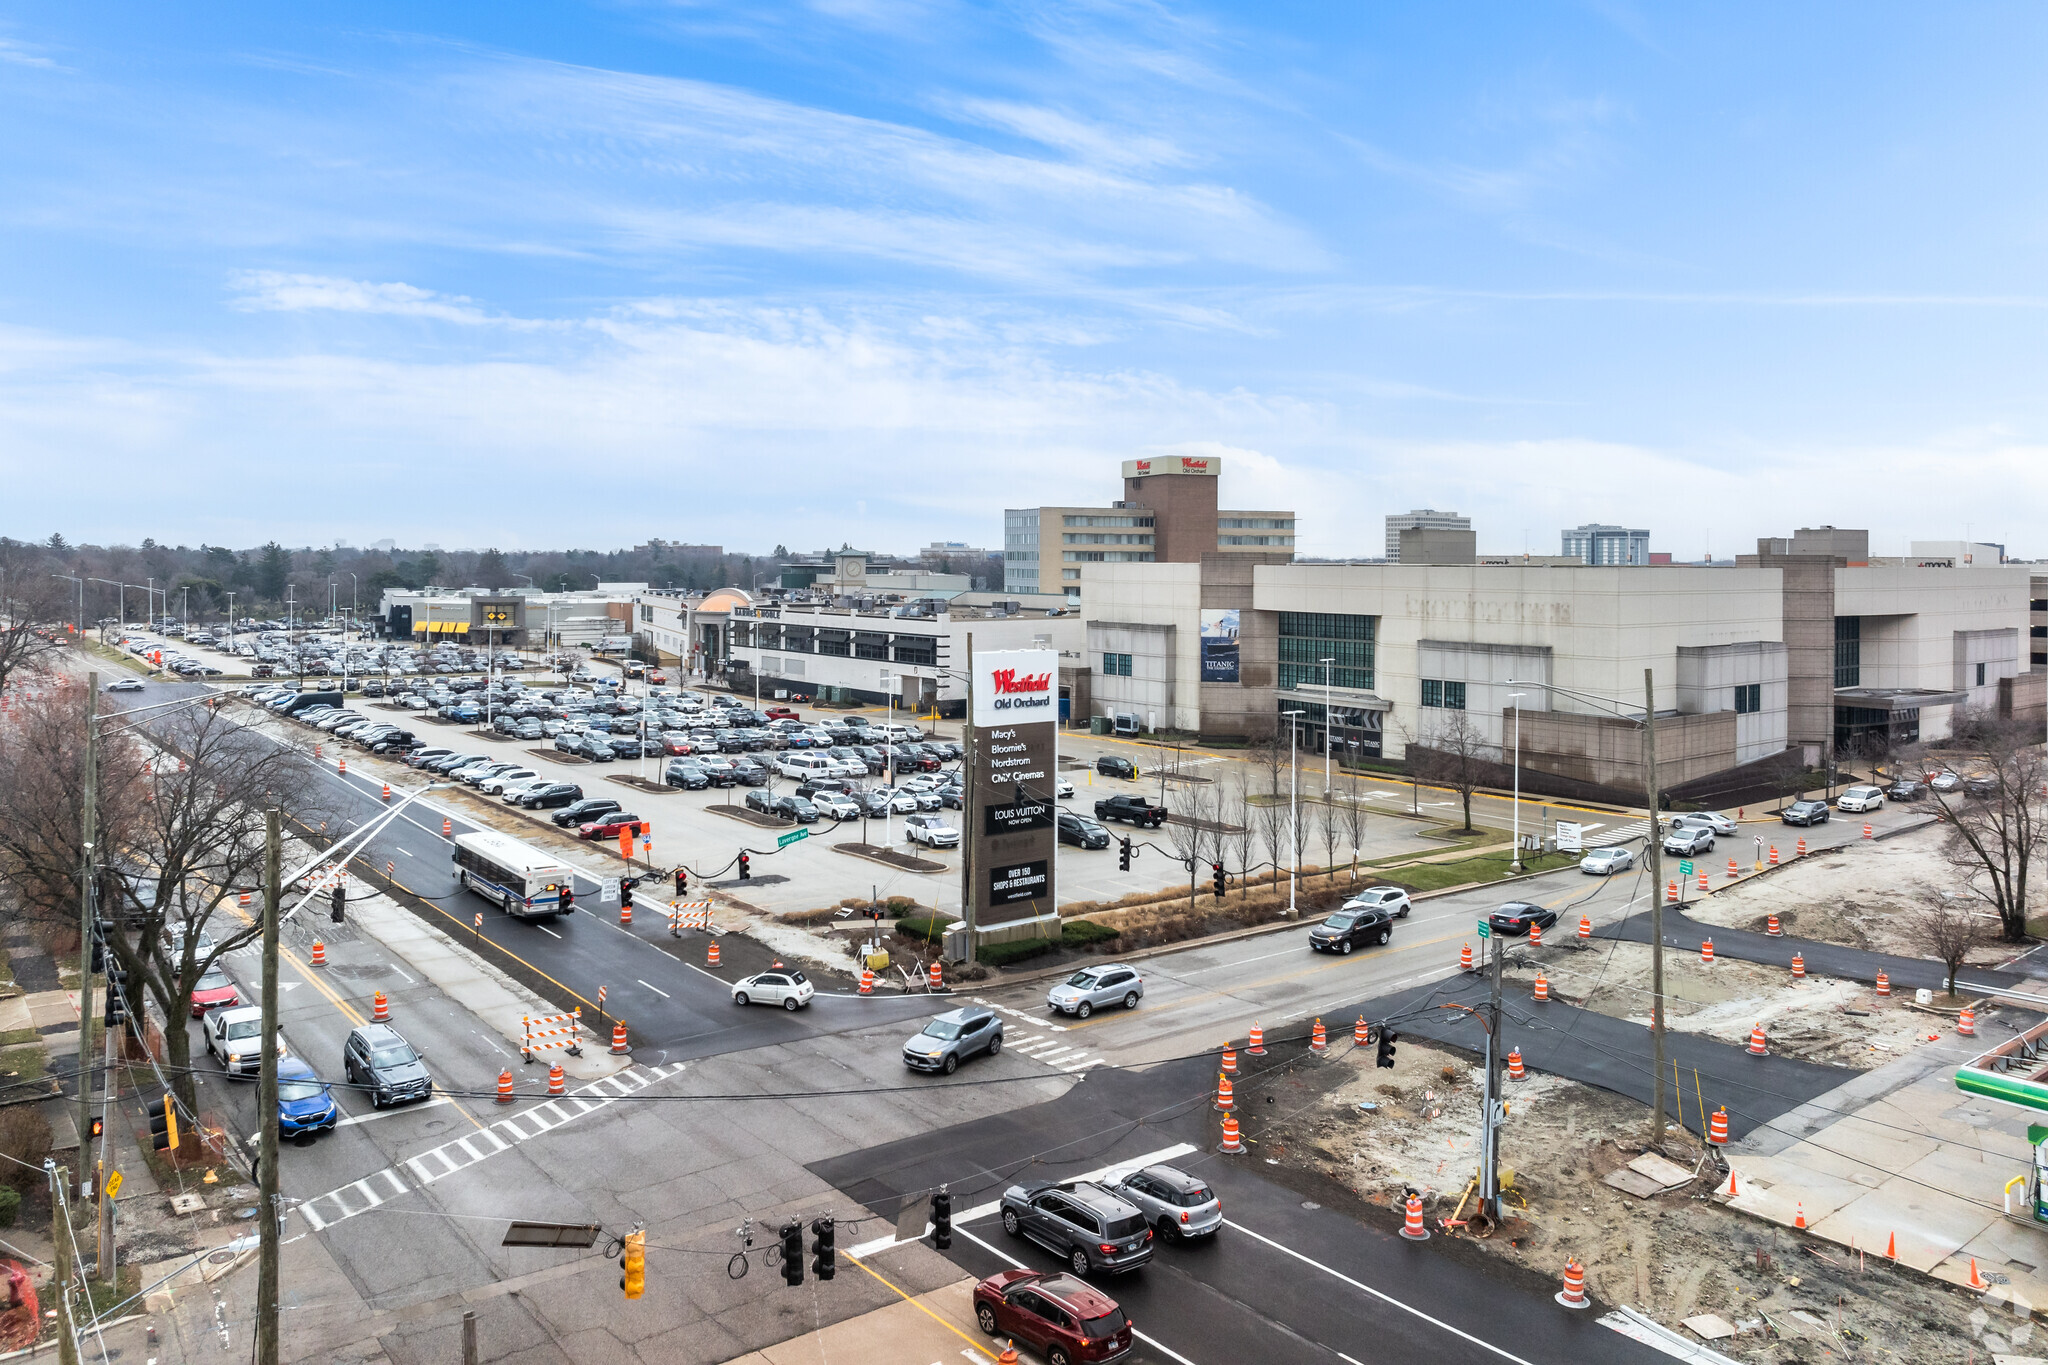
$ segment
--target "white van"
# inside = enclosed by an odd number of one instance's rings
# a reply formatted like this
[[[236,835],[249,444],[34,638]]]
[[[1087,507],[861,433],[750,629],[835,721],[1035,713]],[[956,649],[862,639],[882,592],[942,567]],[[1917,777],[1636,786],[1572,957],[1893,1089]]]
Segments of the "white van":
[[[776,770],[783,776],[801,781],[810,778],[836,776],[839,763],[828,755],[798,751],[786,753],[776,764]]]

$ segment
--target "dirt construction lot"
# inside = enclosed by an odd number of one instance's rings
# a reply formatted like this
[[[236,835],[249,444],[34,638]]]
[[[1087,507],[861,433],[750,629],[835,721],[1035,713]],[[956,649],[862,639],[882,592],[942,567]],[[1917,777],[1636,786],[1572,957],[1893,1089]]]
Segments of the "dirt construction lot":
[[[1840,1249],[1743,1216],[1714,1203],[1709,1177],[1644,1199],[1602,1182],[1639,1155],[1648,1120],[1641,1105],[1573,1082],[1536,1076],[1510,1088],[1510,1118],[1503,1136],[1503,1166],[1513,1174],[1515,1217],[1489,1240],[1464,1239],[1465,1254],[1495,1255],[1557,1280],[1571,1256],[1585,1265],[1590,1293],[1605,1304],[1633,1306],[1671,1327],[1699,1315],[1715,1314],[1740,1331],[1710,1344],[1730,1357],[1752,1362],[1892,1361],[1917,1363],[1983,1361],[1993,1352],[2030,1356],[2040,1333],[2029,1322],[1987,1312],[1970,1296],[1873,1260],[1863,1264]],[[1403,1041],[1397,1078],[1368,1065],[1293,1068],[1271,1076],[1253,1092],[1258,1109],[1282,1116],[1265,1129],[1259,1151],[1293,1173],[1299,1189],[1383,1226],[1395,1225],[1400,1199],[1411,1189],[1423,1193],[1431,1227],[1450,1216],[1477,1166],[1479,1069],[1471,1056],[1411,1039]],[[1690,1136],[1667,1143],[1666,1154],[1689,1171],[1702,1155]]]

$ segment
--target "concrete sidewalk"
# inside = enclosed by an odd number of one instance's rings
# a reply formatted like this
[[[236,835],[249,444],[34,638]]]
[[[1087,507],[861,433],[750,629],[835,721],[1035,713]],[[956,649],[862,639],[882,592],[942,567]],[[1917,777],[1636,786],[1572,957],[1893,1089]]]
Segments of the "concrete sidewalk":
[[[1733,1209],[1792,1229],[1805,1222],[1805,1236],[1837,1244],[1853,1257],[1883,1257],[1895,1243],[1898,1263],[1961,1287],[1970,1287],[1971,1261],[1988,1286],[1985,1299],[2024,1315],[2048,1303],[2048,1227],[2034,1223],[2016,1190],[2017,1219],[2003,1214],[2004,1186],[2032,1166],[2026,1116],[2010,1106],[1962,1095],[1954,1087],[1953,1070],[1981,1049],[1981,1040],[1949,1037],[1895,1062],[1860,1075],[1726,1149],[1739,1193],[1722,1201]]]
[[[822,1360],[838,1365],[905,1365],[910,1362],[949,1361],[964,1356],[975,1362],[996,1361],[1002,1348],[1001,1339],[987,1338],[976,1327],[972,1305],[973,1279],[966,1277],[929,1293],[905,1297],[887,1306],[731,1359],[726,1365],[813,1365]],[[882,1275],[856,1262],[840,1269],[839,1275]]]

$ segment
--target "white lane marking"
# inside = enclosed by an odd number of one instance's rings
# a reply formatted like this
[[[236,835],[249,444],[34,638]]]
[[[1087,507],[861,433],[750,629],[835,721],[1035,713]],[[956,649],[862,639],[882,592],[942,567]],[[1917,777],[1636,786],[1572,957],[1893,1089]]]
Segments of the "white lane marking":
[[[1534,1365],[1530,1361],[1441,1320],[1376,1288],[1336,1271],[1297,1251],[1226,1218],[1226,1225],[1307,1265],[1464,1340],[1518,1365]]]
[[[1179,973],[1180,977],[1191,977],[1214,971],[1239,968],[1274,957],[1296,955],[1301,951],[1296,947],[1239,960]]]
[[[956,1221],[955,1232],[980,1246],[1011,1266],[1021,1269],[1029,1268],[987,1242],[962,1228],[958,1227]],[[1193,1365],[1192,1361],[1145,1333],[1132,1328],[1133,1336],[1182,1365]]]
[[[540,931],[547,934],[552,937],[556,937],[558,940],[563,937],[554,931],[543,926],[536,925],[535,927],[540,929]]]
[[[405,856],[411,857],[415,855],[409,850],[402,847],[399,847],[397,851]]]
[[[666,999],[672,998],[668,992],[663,991],[659,988],[654,986],[642,979],[636,979],[641,985]]]
[[[397,974],[409,984],[418,984],[409,975],[399,968],[392,966],[391,970]]]
[[[1085,1060],[1072,1060],[1054,1064],[1058,1070],[1069,1073],[1085,1069],[1091,1066],[1103,1063],[1105,1059],[1099,1055]]]
[[[1055,1024],[1037,1017],[1032,1013],[994,1003],[981,997],[974,997],[974,1002],[1018,1019],[1023,1022],[1034,1027],[1060,1032],[1065,1031],[1067,1026]]]
[[[1085,1181],[1098,1181],[1113,1175],[1126,1173],[1193,1153],[1197,1150],[1192,1144],[1181,1143],[1085,1173],[1073,1179]],[[991,1201],[953,1214],[955,1225],[993,1215],[1000,1210],[1000,1201]],[[869,1256],[900,1243],[893,1234],[852,1247],[847,1254],[859,1257]]]
[[[362,1114],[350,1114],[338,1120],[336,1126],[351,1126],[381,1120],[452,1103],[450,1098],[444,1096],[432,1099],[424,1103],[403,1108],[392,1108],[377,1110]]]

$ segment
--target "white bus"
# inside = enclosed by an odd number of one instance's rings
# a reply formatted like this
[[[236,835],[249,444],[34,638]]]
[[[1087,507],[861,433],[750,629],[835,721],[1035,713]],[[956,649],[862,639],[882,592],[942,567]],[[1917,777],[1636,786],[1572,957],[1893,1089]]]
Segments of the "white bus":
[[[566,913],[561,902],[562,889],[573,886],[572,870],[557,858],[526,845],[509,836],[495,831],[478,831],[455,836],[453,858],[461,885],[500,905],[508,913],[519,916],[573,913],[573,901]]]

